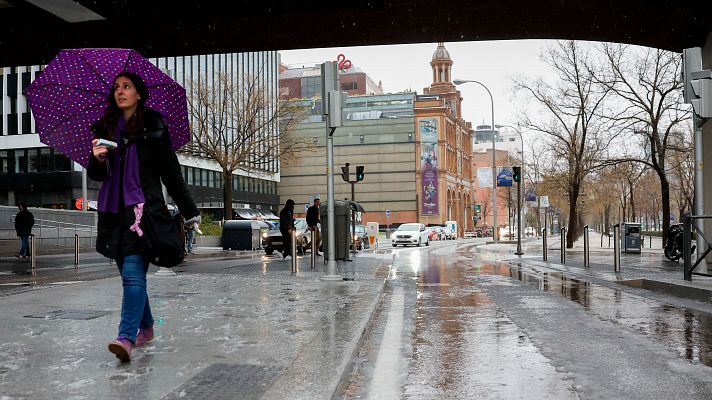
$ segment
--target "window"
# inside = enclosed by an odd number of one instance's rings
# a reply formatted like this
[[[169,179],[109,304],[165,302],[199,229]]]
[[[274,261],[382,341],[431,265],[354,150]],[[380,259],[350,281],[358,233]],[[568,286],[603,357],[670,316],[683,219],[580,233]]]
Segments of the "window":
[[[321,97],[321,76],[315,77],[306,77],[301,79],[301,97],[304,98]]]
[[[27,169],[27,150],[14,150],[15,162],[15,173],[24,173],[28,172]]]
[[[39,152],[39,149],[28,149],[28,153],[29,167],[28,172],[39,172],[40,170],[40,160],[38,152]]]
[[[187,184],[190,185],[194,185],[193,168],[191,167],[186,167],[186,175]]]
[[[0,151],[0,173],[9,173],[10,161],[8,151]]]
[[[39,161],[39,170],[42,172],[50,172],[53,170],[52,149],[50,148],[42,148],[38,150],[40,151]]]
[[[357,83],[355,82],[348,82],[346,83],[342,83],[341,85],[341,89],[342,91],[355,90],[357,89]]]

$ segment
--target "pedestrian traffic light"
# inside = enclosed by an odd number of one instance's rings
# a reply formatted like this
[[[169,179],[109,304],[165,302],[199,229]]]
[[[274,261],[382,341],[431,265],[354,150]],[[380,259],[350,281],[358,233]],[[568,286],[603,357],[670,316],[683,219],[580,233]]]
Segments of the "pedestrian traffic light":
[[[475,213],[480,213],[481,211],[481,204],[475,204]]]
[[[520,182],[521,180],[521,167],[515,166],[513,168],[513,181],[516,182]]]
[[[364,166],[357,166],[356,169],[356,181],[359,182],[364,180]]]
[[[345,164],[346,165],[341,167],[342,171],[342,178],[345,182],[349,182],[350,173],[349,170],[349,163],[345,163]]]

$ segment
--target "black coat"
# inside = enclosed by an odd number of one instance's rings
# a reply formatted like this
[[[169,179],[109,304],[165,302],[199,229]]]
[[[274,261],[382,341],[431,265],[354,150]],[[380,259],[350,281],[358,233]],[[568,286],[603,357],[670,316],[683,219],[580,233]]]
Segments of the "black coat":
[[[293,207],[285,207],[280,211],[279,218],[280,216],[280,232],[284,235],[288,234],[294,227]]]
[[[167,190],[177,205],[184,218],[189,219],[200,214],[185,184],[177,157],[171,145],[170,137],[160,114],[147,108],[144,117],[144,127],[145,137],[136,142],[139,165],[140,181],[145,200],[144,214],[148,212],[170,215],[163,196],[161,182],[166,186]],[[133,206],[124,208],[117,213],[105,212],[98,212],[98,227],[96,248],[99,253],[113,259],[119,259],[129,255],[144,253],[145,247],[136,233],[128,230],[135,220]],[[118,150],[110,150],[106,162],[101,163],[92,154],[87,172],[91,179],[101,182],[108,177],[106,163],[110,163],[113,157],[118,156]],[[106,138],[109,132],[101,132],[96,123],[92,128],[96,138]]]
[[[319,207],[314,205],[312,205],[307,209],[306,216],[306,220],[307,224],[309,227],[316,226],[319,222],[320,215],[319,214]]]
[[[26,210],[18,212],[15,218],[15,228],[18,237],[23,237],[30,236],[32,228],[35,222],[34,218],[32,213]]]

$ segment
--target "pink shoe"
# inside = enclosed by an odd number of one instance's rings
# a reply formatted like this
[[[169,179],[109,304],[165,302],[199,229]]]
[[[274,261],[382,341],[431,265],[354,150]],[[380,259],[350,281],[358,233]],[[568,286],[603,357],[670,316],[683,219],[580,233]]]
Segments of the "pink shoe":
[[[112,341],[108,346],[108,348],[111,353],[115,354],[117,358],[123,362],[128,362],[131,358],[131,352],[134,345],[130,340],[120,335],[113,343]]]
[[[144,345],[154,339],[154,331],[153,326],[146,328],[140,328],[134,346],[139,347]]]

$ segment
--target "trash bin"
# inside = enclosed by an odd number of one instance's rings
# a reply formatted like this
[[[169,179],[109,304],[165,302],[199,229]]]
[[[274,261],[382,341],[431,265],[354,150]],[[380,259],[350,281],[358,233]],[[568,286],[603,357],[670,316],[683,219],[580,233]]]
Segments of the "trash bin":
[[[222,242],[223,250],[252,250],[260,247],[260,235],[261,237],[260,225],[258,221],[250,220],[230,220],[225,222],[223,227]]]
[[[349,260],[350,243],[351,237],[350,233],[351,215],[351,207],[349,203],[344,201],[335,201],[334,205],[335,229],[335,260]],[[330,228],[328,225],[327,203],[325,202],[320,204],[321,236],[324,258],[324,260],[328,260],[328,232]]]
[[[641,225],[642,224],[638,223],[625,222],[621,224],[621,248],[622,252],[629,253],[641,253],[642,242],[641,237]]]

